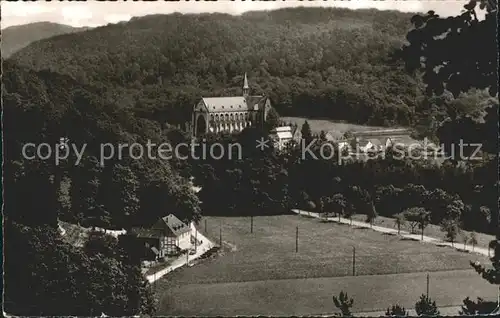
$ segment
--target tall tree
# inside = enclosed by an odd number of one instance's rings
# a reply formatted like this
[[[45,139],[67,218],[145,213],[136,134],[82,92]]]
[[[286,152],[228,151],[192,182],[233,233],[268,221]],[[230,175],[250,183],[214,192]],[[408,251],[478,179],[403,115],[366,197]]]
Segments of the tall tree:
[[[497,39],[496,30],[497,20],[496,16],[497,2],[485,0],[472,0],[464,6],[464,12],[455,17],[441,18],[434,11],[430,11],[425,15],[415,15],[411,20],[414,26],[407,36],[409,44],[403,47],[399,56],[404,59],[407,69],[412,72],[417,71],[423,72],[423,78],[429,94],[441,95],[445,89],[451,92],[456,97],[462,92],[466,92],[471,88],[488,89],[492,97],[497,95]],[[477,13],[478,9],[485,11],[485,18],[481,19]]]
[[[301,130],[301,135],[303,140],[306,144],[307,145],[313,140],[313,136],[312,133],[311,128],[307,120],[303,123]]]
[[[425,295],[421,295],[420,299],[416,302],[415,307],[415,308],[417,315],[434,316],[438,316],[439,312],[435,301],[434,301],[429,297]]]
[[[338,297],[334,296],[333,295],[333,299],[334,305],[342,312],[337,316],[348,317],[352,317],[351,309],[353,305],[354,301],[353,299],[348,296],[345,292],[341,291]]]

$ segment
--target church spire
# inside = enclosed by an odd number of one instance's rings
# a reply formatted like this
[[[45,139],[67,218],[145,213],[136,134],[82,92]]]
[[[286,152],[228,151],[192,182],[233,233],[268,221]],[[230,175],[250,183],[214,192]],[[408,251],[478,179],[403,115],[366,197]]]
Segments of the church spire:
[[[244,77],[243,92],[243,96],[246,97],[248,96],[249,92],[249,87],[247,78],[247,74],[245,71]]]

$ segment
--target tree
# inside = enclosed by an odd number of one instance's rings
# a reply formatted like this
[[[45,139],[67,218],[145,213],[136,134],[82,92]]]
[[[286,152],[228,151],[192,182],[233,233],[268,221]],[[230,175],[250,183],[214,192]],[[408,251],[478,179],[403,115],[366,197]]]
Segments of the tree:
[[[339,218],[339,223],[340,221],[340,217],[345,214],[344,213],[347,203],[347,202],[343,194],[339,193],[336,193],[332,198],[332,205],[336,211],[337,214]]]
[[[324,196],[320,198],[319,204],[319,208],[320,212],[323,216],[325,220],[327,220],[329,215],[328,210],[331,206],[331,198],[326,196]]]
[[[491,241],[489,245],[489,249],[494,249],[494,254],[490,259],[492,263],[492,267],[486,267],[482,265],[478,262],[471,262],[471,266],[486,280],[491,284],[500,285],[500,234],[497,234],[496,240]]]
[[[454,200],[451,204],[447,205],[445,218],[451,220],[460,220],[462,216],[462,214],[465,208],[464,203],[460,200]]]
[[[302,126],[301,131],[301,135],[304,142],[305,142],[307,146],[313,139],[311,128],[307,120],[306,120]]]
[[[353,305],[354,301],[353,299],[348,297],[347,293],[346,293],[342,291],[339,294],[338,298],[335,296],[333,296],[333,300],[334,304],[341,312],[340,314],[337,314],[337,316],[348,317],[352,317],[351,309]]]
[[[488,89],[491,96],[495,96],[497,92],[497,68],[496,21],[497,2],[493,1],[481,0],[472,0],[464,6],[466,11],[455,17],[441,18],[433,11],[429,11],[426,16],[414,15],[411,20],[415,28],[407,34],[408,43],[398,52],[397,57],[402,58],[409,72],[421,71],[429,94],[441,95],[445,89],[451,92],[456,97],[462,92],[466,92],[471,88]],[[479,20],[476,10],[478,2],[480,10],[486,10],[485,20]],[[482,50],[469,50],[480,46]],[[456,54],[456,52],[467,52],[464,54]]]
[[[423,241],[423,235],[425,227],[429,224],[429,222],[430,212],[421,207],[413,207],[404,211],[403,213],[407,221],[410,222],[411,232],[413,233],[415,229],[417,226],[421,229],[421,233],[422,239]]]
[[[452,246],[454,246],[454,243],[461,230],[459,226],[458,221],[453,219],[444,219],[441,225],[441,230],[446,233],[445,234],[446,239],[452,243]]]
[[[469,244],[469,237],[468,233],[464,232],[462,232],[461,239],[462,237],[462,241],[464,244],[464,250],[466,249],[467,245],[468,242]]]
[[[423,294],[422,294],[419,300],[419,301],[416,302],[415,307],[416,312],[418,315],[433,316],[438,316],[439,314],[435,301],[432,301],[432,299]]]
[[[469,241],[472,246],[472,250],[474,251],[475,244],[476,246],[478,242],[477,241],[476,233],[475,232],[471,232],[470,235]]]
[[[274,107],[271,107],[267,113],[265,125],[266,125],[267,131],[269,131],[279,126],[280,122],[280,117],[278,113]]]
[[[406,220],[405,215],[404,213],[399,213],[395,215],[395,223],[397,227],[398,231],[398,235],[400,235],[400,231],[401,227],[405,225],[406,224]]]
[[[392,306],[386,310],[385,316],[392,316],[401,317],[408,316],[409,314],[404,307],[401,306],[397,304]]]
[[[319,138],[321,142],[323,142],[327,141],[326,134],[327,133],[323,130],[321,130],[320,133]]]
[[[367,203],[367,208],[366,213],[367,211],[367,217],[366,221],[372,226],[374,221],[378,215],[377,211],[373,202],[373,201],[369,200],[371,201]]]
[[[463,304],[459,313],[461,315],[469,316],[486,315],[490,314],[497,308],[498,304],[495,302],[490,301],[486,301],[478,296],[477,302],[472,301],[468,296],[467,298],[463,300],[464,306]]]
[[[307,206],[305,205],[309,202],[310,198],[306,191],[301,191],[300,194],[300,198],[301,200],[299,204],[303,206]]]

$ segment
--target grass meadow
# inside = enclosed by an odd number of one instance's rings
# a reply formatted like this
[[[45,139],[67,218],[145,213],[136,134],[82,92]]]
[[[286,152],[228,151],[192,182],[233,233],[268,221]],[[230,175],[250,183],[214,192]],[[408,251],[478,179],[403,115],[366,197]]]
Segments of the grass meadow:
[[[426,274],[430,273],[431,296],[442,306],[457,306],[466,296],[496,299],[496,288],[488,284],[470,269],[469,261],[488,262],[487,258],[479,255],[465,253],[446,247],[441,247],[382,234],[368,229],[360,229],[334,223],[325,223],[319,220],[297,215],[254,217],[253,233],[250,233],[250,217],[208,217],[200,223],[198,228],[217,243],[222,236],[223,248],[218,256],[201,261],[196,266],[182,268],[156,283],[155,288],[159,301],[159,315],[230,315],[312,315],[332,313],[336,311],[331,296],[345,289],[355,300],[354,311],[367,311],[384,310],[387,306],[397,303],[410,307],[426,289]],[[354,248],[355,252],[355,276],[352,276]],[[298,230],[298,253],[295,252],[297,226]]]
[[[320,133],[321,131],[330,132],[334,137],[341,136],[348,131],[355,131],[359,132],[363,131],[376,130],[388,129],[388,127],[370,126],[353,124],[340,122],[336,122],[331,120],[325,119],[316,119],[301,117],[280,117],[285,122],[296,123],[300,128],[306,119],[310,125],[312,133]]]

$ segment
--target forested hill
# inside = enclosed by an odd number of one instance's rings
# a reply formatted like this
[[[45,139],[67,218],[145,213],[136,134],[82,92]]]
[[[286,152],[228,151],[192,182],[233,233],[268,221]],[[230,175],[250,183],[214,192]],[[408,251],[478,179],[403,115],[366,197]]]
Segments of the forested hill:
[[[263,12],[251,12],[238,16],[223,14],[188,14],[152,15],[133,19],[127,23],[103,26],[81,33],[63,35],[35,43],[13,55],[12,59],[18,63],[38,69],[48,69],[69,75],[81,82],[104,87],[115,101],[125,107],[134,107],[143,116],[178,124],[190,119],[190,108],[200,95],[215,95],[240,93],[243,72],[247,72],[254,93],[268,93],[280,114],[318,116],[365,124],[389,125],[395,123],[407,125],[413,117],[415,96],[415,83],[398,67],[388,64],[388,55],[392,48],[399,47],[410,27],[411,14],[392,11],[360,10],[356,11],[334,8],[294,8]]]
[[[6,194],[5,216],[12,220],[26,224],[40,223],[53,224],[57,218],[68,222],[117,228],[152,222],[167,211],[176,211],[181,219],[193,219],[199,211],[197,200],[186,181],[178,175],[177,169],[173,168],[169,160],[155,160],[146,156],[132,160],[127,152],[122,156],[116,155],[102,166],[98,165],[101,152],[100,144],[109,143],[113,145],[139,143],[146,145],[148,139],[157,144],[168,140],[168,135],[157,123],[135,116],[128,110],[104,99],[102,89],[83,85],[66,76],[45,71],[35,72],[6,61],[3,65],[2,84],[3,106],[5,173]],[[54,153],[46,160],[27,160],[22,155],[23,146],[27,143],[56,145],[62,136],[68,138],[70,146],[85,150],[78,165],[74,153],[66,160],[62,159],[57,167]],[[68,193],[51,192],[56,182],[48,182],[55,174],[66,181]],[[133,190],[127,193],[115,191],[118,177],[124,182],[133,183],[123,187]],[[106,208],[98,210],[91,208],[97,204]],[[54,193],[57,193],[57,204],[53,206]],[[25,200],[27,192],[32,200]],[[81,200],[87,202],[90,206],[84,206]],[[86,201],[86,194],[93,199]],[[89,193],[88,184],[93,184]],[[131,206],[128,210],[122,206]],[[41,209],[48,214],[40,213]]]
[[[37,22],[28,24],[13,26],[2,29],[1,50],[3,59],[8,57],[17,51],[27,46],[33,42],[59,35],[87,30],[88,28],[84,27],[78,28],[62,24],[47,22]]]

